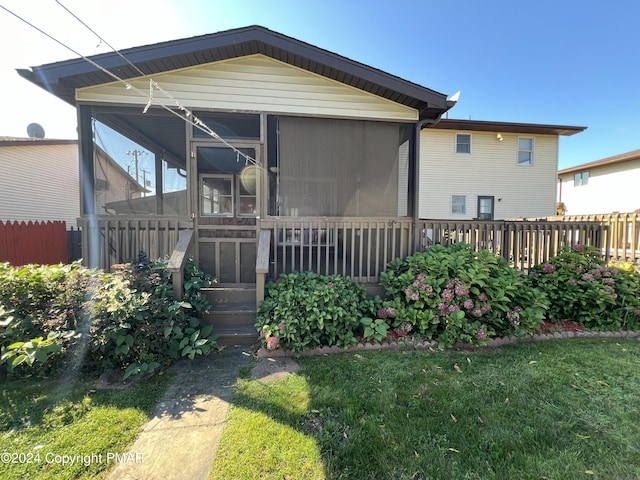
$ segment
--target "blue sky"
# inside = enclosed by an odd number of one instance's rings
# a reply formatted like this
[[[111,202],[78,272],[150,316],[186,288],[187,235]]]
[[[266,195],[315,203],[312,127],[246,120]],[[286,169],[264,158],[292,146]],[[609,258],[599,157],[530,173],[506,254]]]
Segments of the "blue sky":
[[[59,0],[118,49],[258,24],[449,95],[461,90],[460,101],[450,113],[450,118],[587,126],[586,132],[560,139],[560,169],[640,148],[640,41],[637,36],[640,7],[638,0],[611,0],[605,3],[570,0],[437,0],[353,1],[259,0]],[[17,76],[15,69],[76,57],[0,9],[0,39],[4,47],[0,60],[0,79],[5,93],[3,113],[0,117],[0,136],[26,136],[26,126],[32,122],[41,123],[49,138],[75,138],[76,110]],[[109,50],[53,0],[0,0],[0,4],[23,16],[87,56]]]

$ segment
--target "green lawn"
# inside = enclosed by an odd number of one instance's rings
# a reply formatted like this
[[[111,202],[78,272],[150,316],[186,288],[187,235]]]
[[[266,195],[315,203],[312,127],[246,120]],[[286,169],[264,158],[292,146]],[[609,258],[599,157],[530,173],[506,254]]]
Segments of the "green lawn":
[[[640,341],[615,339],[576,339],[522,344],[473,352],[383,351],[354,353],[302,359],[300,373],[267,385],[251,379],[247,371],[236,387],[231,411],[210,479],[500,479],[640,479]]]
[[[150,414],[167,386],[167,379],[161,375],[123,390],[99,391],[94,390],[95,378],[72,378],[3,380],[0,396],[0,476],[3,480],[18,479],[90,479],[103,477],[110,467],[107,461],[108,454],[127,452],[143,424],[148,420]]]

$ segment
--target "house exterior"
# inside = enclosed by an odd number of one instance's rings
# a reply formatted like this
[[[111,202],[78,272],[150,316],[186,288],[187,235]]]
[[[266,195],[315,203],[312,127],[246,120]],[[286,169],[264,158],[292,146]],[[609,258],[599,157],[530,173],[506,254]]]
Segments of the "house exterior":
[[[581,215],[636,212],[640,207],[640,195],[637,188],[640,183],[640,149],[564,169],[558,172],[558,203],[563,204],[567,215]]]
[[[259,231],[270,230],[272,263],[279,262],[283,269],[300,269],[314,264],[323,270],[348,274],[362,281],[377,281],[377,274],[387,261],[411,251],[415,236],[412,226],[418,218],[417,152],[420,129],[436,121],[455,104],[443,94],[278,33],[256,26],[133,49],[91,57],[92,64],[80,58],[18,71],[24,77],[79,108],[81,203],[80,222],[87,234],[84,257],[88,264],[107,267],[144,251],[153,256],[170,253],[183,229],[194,232],[194,251],[204,270],[217,276],[222,284],[251,285],[255,283]],[[145,190],[118,189],[119,195],[105,199],[102,189],[114,183],[108,170],[100,166],[104,151]]]
[[[80,214],[79,195],[78,144],[77,140],[66,140],[30,138],[0,137],[0,221],[64,221],[69,229],[76,226],[76,221]]]
[[[572,135],[584,131],[584,127],[497,122],[470,120],[443,119],[421,131],[419,216],[423,219],[478,220],[493,220],[546,217],[556,214],[556,185],[559,137]]]
[[[78,108],[81,209],[79,223],[83,230],[83,260],[91,266],[108,268],[145,252],[151,258],[173,254],[169,265],[174,269],[174,287],[183,280],[179,270],[186,253],[193,253],[203,270],[220,279],[212,301],[221,307],[213,311],[229,315],[220,321],[211,320],[219,334],[231,324],[237,339],[239,324],[255,339],[255,303],[248,311],[237,306],[251,298],[262,299],[265,277],[305,270],[348,276],[360,283],[374,285],[390,260],[406,257],[441,237],[441,227],[429,226],[421,219],[451,213],[451,193],[467,196],[462,218],[476,218],[474,202],[493,196],[494,217],[549,214],[556,200],[552,190],[549,200],[538,192],[555,186],[558,135],[577,133],[582,128],[533,125],[443,121],[442,116],[456,103],[446,95],[262,27],[255,26],[141,47],[19,70],[20,75]],[[456,155],[456,135],[465,134],[470,155]],[[489,234],[453,227],[457,231],[488,244]],[[445,186],[462,180],[460,188],[437,191],[432,177]],[[505,139],[491,152],[496,129]],[[540,209],[522,209],[528,203],[545,203]],[[532,195],[524,201],[514,198],[524,190]],[[542,182],[545,187],[529,188],[531,182]],[[499,151],[500,165],[491,162]],[[493,248],[507,246],[491,240]],[[448,240],[454,232],[445,226]],[[104,158],[114,160],[108,169]]]

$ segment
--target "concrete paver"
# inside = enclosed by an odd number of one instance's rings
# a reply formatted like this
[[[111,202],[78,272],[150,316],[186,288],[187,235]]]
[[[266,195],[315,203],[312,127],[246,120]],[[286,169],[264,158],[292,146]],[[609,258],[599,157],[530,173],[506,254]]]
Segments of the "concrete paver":
[[[252,356],[248,349],[230,348],[220,353],[190,361],[180,361],[168,370],[174,377],[171,385],[156,408],[152,417],[129,450],[140,461],[120,463],[108,474],[108,480],[205,480],[209,474],[226,420],[233,387],[240,368],[249,364]]]

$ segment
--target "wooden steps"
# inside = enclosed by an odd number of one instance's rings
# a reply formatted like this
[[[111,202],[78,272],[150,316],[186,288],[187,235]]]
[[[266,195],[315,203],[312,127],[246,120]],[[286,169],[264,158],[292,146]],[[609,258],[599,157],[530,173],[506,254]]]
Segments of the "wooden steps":
[[[258,334],[255,327],[256,315],[256,286],[217,286],[209,289],[202,289],[208,300],[213,306],[213,310],[202,318],[206,323],[213,325],[213,333],[219,336],[217,341],[220,345],[231,346],[248,346],[256,343],[258,339]]]

